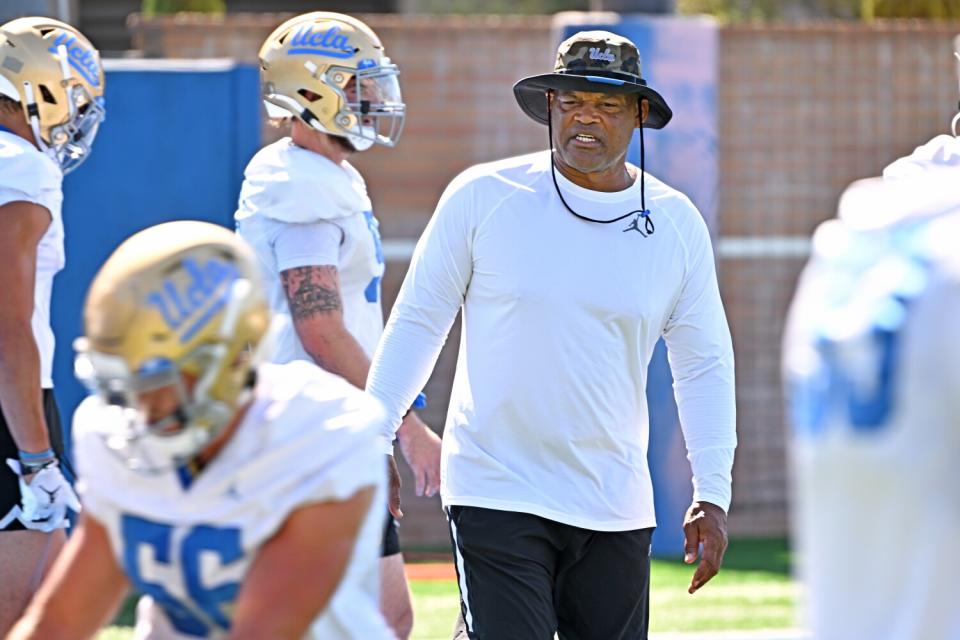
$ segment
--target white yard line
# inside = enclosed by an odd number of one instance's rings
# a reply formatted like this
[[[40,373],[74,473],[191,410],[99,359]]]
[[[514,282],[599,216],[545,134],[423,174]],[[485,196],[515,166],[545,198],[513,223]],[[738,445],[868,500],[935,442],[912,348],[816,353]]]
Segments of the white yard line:
[[[805,258],[809,256],[811,247],[810,237],[805,236],[721,236],[716,243],[717,255],[722,259],[754,259]],[[409,261],[416,245],[416,239],[384,239],[382,246],[384,256],[387,261]]]
[[[717,242],[717,254],[722,258],[750,259],[787,258],[805,258],[809,256],[811,248],[811,240],[809,236],[721,236]]]

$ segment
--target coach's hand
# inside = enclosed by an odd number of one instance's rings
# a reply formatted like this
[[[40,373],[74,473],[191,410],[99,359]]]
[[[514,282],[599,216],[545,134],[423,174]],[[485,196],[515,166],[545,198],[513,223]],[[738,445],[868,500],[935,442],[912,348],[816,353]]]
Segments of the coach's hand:
[[[388,508],[393,517],[399,519],[403,517],[403,513],[401,507],[400,491],[402,483],[396,461],[393,455],[387,455],[388,479]]]
[[[706,502],[693,502],[685,515],[683,526],[685,539],[684,552],[684,563],[691,564],[696,561],[699,550],[702,544],[702,556],[688,589],[688,593],[693,594],[719,572],[728,543],[727,530],[727,516],[723,509],[714,504]]]
[[[411,410],[404,419],[397,433],[400,448],[414,475],[416,496],[434,496],[440,488],[440,466],[441,438]]]

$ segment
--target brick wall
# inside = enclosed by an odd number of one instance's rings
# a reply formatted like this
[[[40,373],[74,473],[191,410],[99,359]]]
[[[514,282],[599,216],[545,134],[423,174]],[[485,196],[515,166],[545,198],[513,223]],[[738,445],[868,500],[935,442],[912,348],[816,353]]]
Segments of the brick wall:
[[[946,132],[958,98],[950,44],[960,24],[917,22],[880,22],[874,24],[820,23],[804,26],[733,26],[722,28],[720,43],[720,237],[718,243],[720,278],[737,354],[739,451],[734,472],[735,499],[729,522],[733,535],[781,535],[787,531],[786,443],[779,370],[781,327],[794,284],[805,259],[805,241],[817,223],[833,215],[838,195],[851,180],[877,174],[885,164],[938,133]],[[477,18],[365,15],[402,69],[402,86],[410,114],[401,144],[395,150],[375,149],[358,156],[355,163],[367,177],[386,239],[417,237],[443,188],[457,172],[474,163],[544,148],[546,133],[520,113],[510,93],[514,80],[550,68],[556,40],[548,17]],[[157,30],[134,22],[140,45],[155,54],[190,56],[233,56],[252,60],[264,37],[286,16],[231,16],[230,38],[226,26],[181,20],[175,29]],[[408,478],[405,499],[404,543],[411,548],[447,543],[438,500],[414,499]],[[456,355],[455,331],[427,388],[432,404],[425,414],[432,426],[441,427]],[[391,260],[384,286],[385,303],[391,305],[407,265]]]
[[[400,66],[403,94],[408,110],[401,146],[394,150],[375,148],[356,157],[355,164],[364,172],[379,211],[385,212],[382,223],[387,236],[416,237],[427,221],[445,184],[461,170],[475,163],[545,148],[547,131],[522,114],[512,98],[512,84],[522,77],[542,72],[553,63],[555,46],[549,17],[537,16],[439,17],[379,14],[360,16],[379,34],[389,56]],[[149,57],[228,57],[255,63],[258,50],[266,36],[291,14],[233,14],[223,17],[184,14],[144,21],[137,13],[128,18],[135,46]],[[264,129],[267,139],[277,136],[274,130]]]
[[[803,261],[797,250],[819,222],[833,216],[838,196],[852,180],[878,174],[886,164],[939,133],[947,132],[959,97],[952,55],[952,39],[960,30],[960,24],[919,22],[823,23],[800,26],[733,26],[724,28],[721,37],[719,152],[720,158],[720,267],[721,287],[732,330],[737,357],[739,446],[734,474],[735,505],[729,521],[733,534],[780,534],[787,529],[786,455],[783,403],[778,380],[782,321]]]

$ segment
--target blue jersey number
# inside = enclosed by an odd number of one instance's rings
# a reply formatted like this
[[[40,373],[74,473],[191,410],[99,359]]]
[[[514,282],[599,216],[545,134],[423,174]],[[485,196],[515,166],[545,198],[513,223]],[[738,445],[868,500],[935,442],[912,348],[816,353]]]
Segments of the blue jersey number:
[[[874,350],[874,370],[853,372],[845,368],[839,353],[840,345],[825,339],[820,340],[816,346],[820,362],[819,373],[794,382],[792,390],[792,406],[794,422],[800,429],[812,433],[820,433],[831,415],[838,415],[856,431],[875,431],[885,424],[892,410],[895,387],[896,361],[900,336],[898,330],[874,328],[870,336],[871,346]]]
[[[169,525],[148,520],[131,515],[123,515],[121,522],[121,530],[124,542],[123,562],[128,578],[137,590],[152,597],[165,611],[174,627],[181,633],[206,638],[212,629],[228,629],[231,624],[223,608],[235,600],[239,590],[239,582],[229,582],[208,588],[202,583],[200,555],[205,552],[214,554],[224,566],[243,557],[239,528],[198,526],[190,530],[179,545],[179,549],[174,548],[172,537],[174,529]],[[161,582],[151,582],[144,577],[139,558],[142,547],[146,547],[152,552],[155,562],[160,565],[180,566],[190,602],[183,602],[168,592]]]
[[[383,264],[384,262],[381,239],[379,231],[379,223],[372,211],[364,211],[366,222],[374,241],[377,264]],[[380,298],[381,280],[381,276],[375,276],[370,282],[365,290],[365,299],[372,304],[378,302]]]

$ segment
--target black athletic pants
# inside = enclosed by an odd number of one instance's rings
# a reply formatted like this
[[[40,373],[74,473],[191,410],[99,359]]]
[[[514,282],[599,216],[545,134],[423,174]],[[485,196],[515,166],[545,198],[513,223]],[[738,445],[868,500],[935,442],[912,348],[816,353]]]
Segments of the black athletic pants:
[[[400,553],[401,551],[399,540],[399,524],[388,508],[386,511],[386,517],[384,523],[384,529],[381,541],[380,557],[388,557]]]
[[[460,588],[462,617],[470,640],[551,640],[556,632],[561,640],[643,640],[647,639],[649,592],[649,557],[652,528],[620,532],[601,532],[583,529],[528,514],[471,507],[451,506],[447,511]]]

